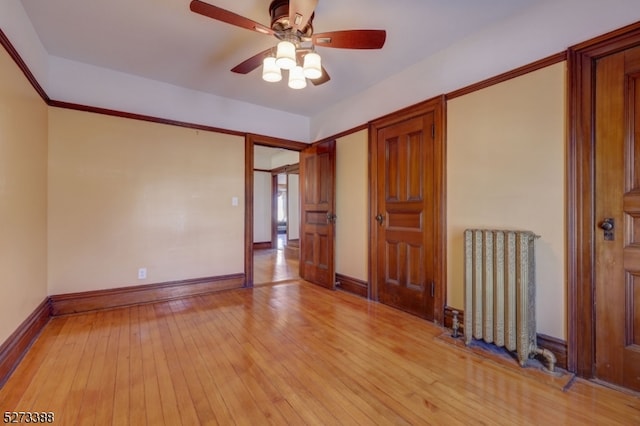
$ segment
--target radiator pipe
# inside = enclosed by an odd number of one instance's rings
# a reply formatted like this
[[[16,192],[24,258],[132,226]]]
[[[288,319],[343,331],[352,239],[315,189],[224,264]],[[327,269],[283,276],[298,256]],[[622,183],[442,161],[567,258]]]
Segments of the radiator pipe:
[[[459,327],[460,325],[458,317],[459,313],[457,310],[453,310],[452,313],[453,318],[452,319],[452,337],[454,338],[458,338],[459,336]]]
[[[555,366],[557,361],[555,356],[552,352],[547,349],[540,348],[538,347],[534,347],[532,351],[534,353],[537,355],[541,355],[543,357],[547,360],[548,366],[544,366],[549,372],[554,373],[555,371]]]

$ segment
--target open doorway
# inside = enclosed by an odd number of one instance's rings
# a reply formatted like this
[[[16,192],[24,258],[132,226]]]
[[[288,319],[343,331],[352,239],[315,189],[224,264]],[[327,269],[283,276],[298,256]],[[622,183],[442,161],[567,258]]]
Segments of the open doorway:
[[[300,228],[300,198],[299,175],[299,163],[284,166],[284,170],[281,170],[277,175],[277,191],[276,195],[277,233],[277,246],[285,251],[285,256],[291,258],[299,259],[299,250],[300,244],[299,240]]]
[[[300,209],[299,194],[299,152],[287,149],[256,145],[254,149],[253,170],[253,285],[261,285],[299,278],[299,213]]]

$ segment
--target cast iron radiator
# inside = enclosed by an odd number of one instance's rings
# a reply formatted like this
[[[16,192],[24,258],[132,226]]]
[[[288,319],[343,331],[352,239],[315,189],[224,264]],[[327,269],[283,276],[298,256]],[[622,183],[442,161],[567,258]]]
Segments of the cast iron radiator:
[[[547,360],[547,370],[554,371],[556,358],[549,350],[537,348],[537,339],[535,309],[535,241],[537,237],[533,232],[524,231],[477,229],[468,229],[464,231],[465,254],[465,297],[464,328],[465,342],[468,346],[475,339],[491,343],[515,353],[521,366],[525,365],[528,359],[536,355],[543,355]]]

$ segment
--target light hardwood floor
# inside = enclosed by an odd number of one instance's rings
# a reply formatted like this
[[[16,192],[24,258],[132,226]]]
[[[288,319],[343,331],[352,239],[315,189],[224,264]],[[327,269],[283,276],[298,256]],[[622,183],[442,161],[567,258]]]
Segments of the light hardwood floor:
[[[261,285],[284,281],[299,278],[299,261],[286,253],[284,245],[284,236],[278,234],[278,247],[275,249],[266,249],[254,250],[254,285]]]
[[[301,281],[249,289],[241,289],[179,300],[56,318],[52,319],[0,393],[0,411],[54,411],[57,424],[169,425],[226,424],[389,424],[438,425],[473,424],[531,425],[640,424],[640,398],[577,379],[567,390],[521,373],[519,367],[496,362],[441,340],[441,328],[400,311],[341,292],[333,292]]]

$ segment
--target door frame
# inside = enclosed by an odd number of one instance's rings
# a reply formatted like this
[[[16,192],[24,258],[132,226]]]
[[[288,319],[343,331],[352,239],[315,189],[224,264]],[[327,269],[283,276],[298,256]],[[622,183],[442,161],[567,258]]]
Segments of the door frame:
[[[266,136],[253,134],[245,134],[245,189],[244,194],[245,198],[244,225],[244,275],[245,273],[244,287],[253,287],[253,250],[254,229],[253,225],[254,215],[254,145],[258,145],[286,149],[300,152],[310,144]]]
[[[446,153],[445,145],[446,137],[446,103],[444,94],[414,105],[382,117],[369,123],[368,135],[369,139],[369,215],[368,219],[369,227],[369,273],[370,283],[368,291],[368,298],[378,301],[378,266],[376,248],[378,243],[376,230],[378,225],[374,218],[377,213],[378,202],[376,189],[378,184],[377,180],[376,137],[379,129],[428,113],[433,112],[435,128],[434,142],[435,186],[435,202],[436,208],[434,214],[435,223],[436,253],[434,272],[435,291],[434,302],[434,324],[444,324],[444,310],[446,302]]]
[[[595,64],[599,58],[640,45],[640,23],[636,23],[569,48],[567,53],[568,81],[568,125],[566,155],[566,207],[566,223],[567,229],[566,244],[568,312],[568,370],[586,378],[595,377],[595,319],[594,310],[595,270],[595,239],[596,235],[594,211],[595,203],[595,151],[594,147],[595,135],[594,127],[595,107],[594,99],[595,87]]]
[[[271,172],[271,248],[277,248],[277,222],[278,209],[277,205],[278,183],[278,173]]]

